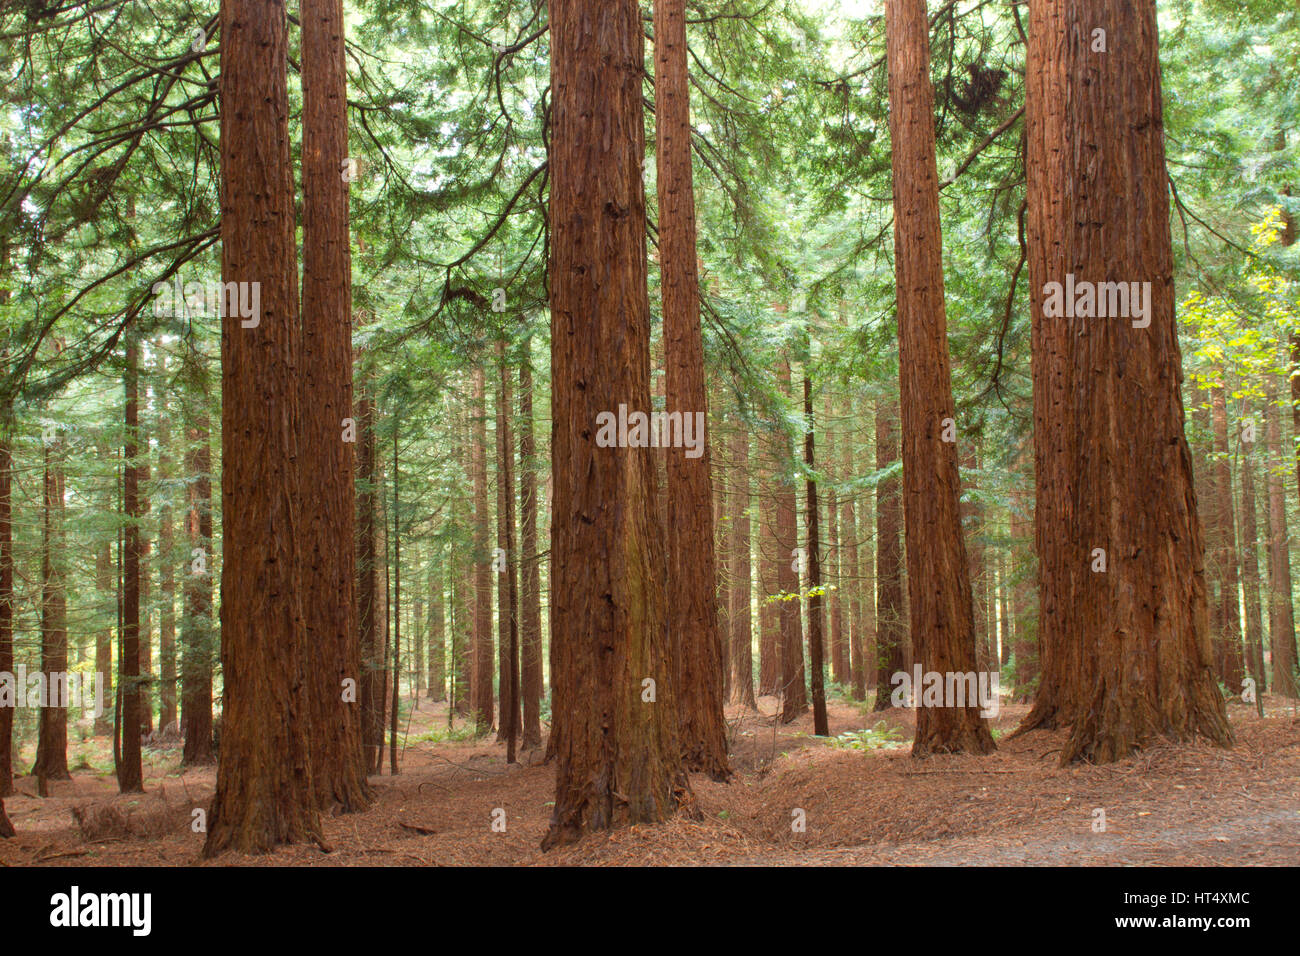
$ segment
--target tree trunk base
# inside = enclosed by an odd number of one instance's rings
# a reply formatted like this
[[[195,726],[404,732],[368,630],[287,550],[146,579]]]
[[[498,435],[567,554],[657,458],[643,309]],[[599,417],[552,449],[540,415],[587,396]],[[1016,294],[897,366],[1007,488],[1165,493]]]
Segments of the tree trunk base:
[[[1223,702],[1211,680],[1206,679],[1188,689],[1187,695],[1162,708],[1145,699],[1126,701],[1103,681],[1083,717],[1073,725],[1069,738],[1061,753],[1061,765],[1082,761],[1095,764],[1111,763],[1125,758],[1152,740],[1161,737],[1176,741],[1203,739],[1222,747],[1230,747],[1233,739]]]
[[[937,754],[977,754],[984,755],[995,752],[997,748],[987,723],[975,710],[952,708],[917,708],[917,726],[911,754],[914,758],[922,758]]]

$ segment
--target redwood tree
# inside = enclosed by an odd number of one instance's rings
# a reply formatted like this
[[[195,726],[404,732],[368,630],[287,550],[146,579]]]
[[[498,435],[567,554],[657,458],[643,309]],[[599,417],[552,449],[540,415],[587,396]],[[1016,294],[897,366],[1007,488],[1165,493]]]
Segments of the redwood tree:
[[[67,763],[67,707],[52,698],[58,692],[52,675],[68,673],[67,597],[64,582],[62,533],[65,483],[62,465],[62,441],[55,439],[44,443],[43,454],[44,458],[41,563],[41,669],[45,675],[49,695],[40,709],[37,756],[32,772],[38,779],[41,795],[45,797],[45,781],[70,779]]]
[[[911,624],[915,658],[925,672],[964,673],[978,669],[969,570],[959,511],[959,480],[956,442],[946,439],[955,417],[946,326],[932,90],[929,69],[929,27],[925,0],[886,0],[886,22],[894,198],[904,503]],[[918,707],[912,755],[920,757],[935,752],[989,752],[996,748],[989,729],[977,706],[965,701],[965,706]]]
[[[1231,736],[1215,680],[1203,564],[1203,544],[1180,394],[1181,358],[1176,335],[1155,0],[1033,0],[1030,5],[1027,100],[1029,230],[1041,636],[1043,675],[1035,705],[1023,726],[1071,724],[1061,760],[1113,761],[1157,736],[1184,738],[1199,735],[1226,746]],[[1048,316],[1048,282],[1069,283],[1149,283],[1149,307],[1142,318]],[[1107,53],[1092,52],[1096,28],[1110,36]]]
[[[805,464],[808,470],[806,485],[807,501],[806,515],[808,534],[807,544],[809,596],[809,638],[812,702],[814,714],[814,734],[820,736],[829,735],[825,693],[824,643],[825,620],[821,568],[817,484],[815,480],[815,435],[811,383],[805,366],[803,381],[804,411],[806,421],[805,442]]]
[[[1225,388],[1221,385],[1211,389],[1215,478],[1213,487],[1216,498],[1214,513],[1217,551],[1214,562],[1218,591],[1214,607],[1214,621],[1216,670],[1232,693],[1238,692],[1242,684],[1243,660],[1239,590],[1239,555],[1234,508],[1233,482],[1229,447]]]
[[[742,422],[731,437],[731,455],[733,463],[733,479],[731,483],[729,544],[731,579],[729,598],[730,639],[728,643],[731,669],[731,701],[752,708],[756,708],[752,669],[752,613],[751,609],[752,587],[749,446]]]
[[[757,694],[764,696],[779,694],[781,681],[781,619],[779,603],[774,597],[780,592],[778,563],[781,556],[781,549],[776,536],[777,490],[770,461],[770,453],[765,453],[759,483],[759,585],[760,595],[759,618],[760,625],[759,654],[760,662]]]
[[[95,736],[108,736],[112,734],[115,693],[115,684],[112,666],[113,618],[105,621],[95,640],[95,671],[103,689],[104,710],[94,721]],[[95,555],[95,573],[96,589],[101,602],[107,606],[111,600],[115,606],[121,600],[114,583],[112,542],[106,537],[97,544]],[[104,514],[113,514],[115,507],[114,489],[105,488],[100,499]],[[113,460],[112,447],[105,442],[99,442],[98,447],[100,460],[105,461]],[[0,670],[5,670],[2,650],[0,650]],[[0,769],[0,790],[3,790],[3,770]],[[0,729],[0,748],[3,748],[3,731]],[[3,767],[3,756],[0,756],[0,767]],[[1,728],[4,718],[0,717]]]
[[[13,461],[11,443],[13,424],[12,399],[6,399],[0,406],[0,672],[13,673],[14,561],[12,531],[12,481]],[[15,709],[3,706],[0,710],[0,799],[12,793],[12,727]],[[9,258],[7,237],[0,236],[0,268],[8,270]],[[0,305],[7,303],[10,295],[8,288],[0,286]],[[7,359],[9,350],[0,348],[0,359]],[[0,802],[0,820],[7,822]]]
[[[539,747],[541,743],[541,702],[543,691],[541,620],[540,611],[540,557],[538,553],[537,520],[538,516],[537,479],[534,463],[535,449],[533,421],[531,342],[524,342],[525,355],[519,370],[520,403],[519,416],[520,492],[521,512],[520,593],[520,638],[522,714],[522,746],[525,750]]]
[[[1300,696],[1294,674],[1296,663],[1295,617],[1293,597],[1293,581],[1290,561],[1288,525],[1283,474],[1282,444],[1276,385],[1271,379],[1266,383],[1265,420],[1265,438],[1268,455],[1266,475],[1268,530],[1269,606],[1269,645],[1271,653],[1271,687],[1274,694],[1293,699]]]
[[[710,453],[697,268],[695,203],[693,195],[690,105],[684,0],[654,0],[655,118],[660,261],[667,411],[687,417],[704,412],[703,453],[689,459],[684,448],[670,448],[666,455],[668,613],[681,702],[681,738],[687,770],[706,772],[716,780],[729,776],[723,707],[724,667],[717,609]]]
[[[175,597],[176,562],[172,497],[168,484],[175,479],[172,470],[170,421],[166,412],[160,407],[158,431],[159,458],[158,473],[160,483],[159,532],[159,588],[161,604],[159,628],[159,678],[160,728],[167,730],[177,723],[177,675]],[[165,356],[160,349],[159,360],[160,373],[165,369]]]
[[[903,591],[903,551],[900,538],[903,523],[900,476],[896,473],[881,480],[876,487],[876,538],[875,561],[876,609],[876,695],[873,709],[880,712],[891,706],[892,676],[905,668],[904,645],[906,631]],[[881,472],[897,463],[899,456],[898,436],[895,426],[898,416],[898,405],[882,402],[877,405],[875,417],[876,470]]]
[[[13,424],[12,400],[6,400],[0,406],[0,672],[13,673],[13,601],[14,567],[11,506],[13,461],[10,441]],[[12,792],[12,729],[14,708],[0,708],[0,820],[7,824],[2,807],[2,798]],[[0,235],[0,268],[8,268],[8,247],[6,238]],[[8,301],[10,291],[6,288],[0,288],[0,306]],[[0,349],[0,358],[7,359],[8,349]]]
[[[1258,525],[1255,480],[1254,442],[1244,442],[1241,462],[1242,490],[1240,525],[1241,529],[1242,587],[1244,598],[1246,650],[1245,661],[1248,673],[1256,682],[1256,710],[1263,717],[1263,695],[1267,687],[1267,676],[1264,664],[1262,606],[1258,546]]]
[[[134,330],[128,330],[125,354],[124,385],[124,437],[122,483],[123,538],[121,544],[122,585],[118,688],[117,727],[115,731],[115,761],[120,792],[144,792],[140,734],[141,719],[140,670],[140,525],[141,515],[139,489],[139,344]]]
[[[342,170],[348,150],[343,0],[301,0],[302,90],[303,279],[299,392],[302,454],[297,461],[304,506],[299,526],[303,561],[302,597],[304,641],[312,664],[308,672],[313,721],[312,762],[317,798],[322,809],[336,806],[344,812],[363,810],[370,802],[361,736],[361,708],[356,690],[361,676],[361,654],[355,620],[355,497],[352,450],[344,437],[356,435],[355,421],[345,422],[352,414],[351,275],[347,185]],[[344,694],[344,681],[351,681],[351,695]]]
[[[427,688],[430,701],[437,702],[446,700],[446,610],[442,560],[436,551],[430,557],[427,573],[428,609],[427,627],[428,655],[428,671]]]
[[[382,749],[387,695],[384,673],[385,646],[382,642],[382,611],[379,590],[379,479],[378,451],[375,429],[378,412],[374,398],[360,386],[354,416],[356,424],[355,469],[358,486],[356,528],[356,626],[361,655],[360,697],[361,711],[361,731],[365,768],[373,774],[382,767]]]
[[[187,343],[182,375],[185,383],[187,444],[184,459],[184,468],[187,479],[187,508],[185,521],[190,560],[185,563],[183,594],[181,669],[181,719],[184,740],[182,762],[185,766],[209,764],[216,760],[212,745],[213,729],[213,662],[215,646],[212,589],[214,556],[212,550],[213,533],[210,430],[207,406],[208,391],[206,370],[192,343]]]
[[[776,537],[779,548],[777,559],[781,638],[781,687],[782,701],[781,722],[790,723],[807,710],[808,703],[803,651],[799,568],[801,563],[797,557],[798,537],[797,502],[794,477],[794,447],[788,434],[783,427],[778,438],[777,495]],[[778,378],[783,389],[788,395],[791,385],[791,372],[788,360],[783,358],[778,367]]]
[[[210,857],[227,850],[264,853],[279,844],[320,840],[319,818],[308,758],[310,706],[304,698],[303,621],[300,586],[301,483],[296,463],[299,447],[297,275],[292,171],[289,146],[285,9],[280,1],[222,0],[221,11],[220,121],[223,283],[260,282],[260,311],[252,327],[235,315],[222,320],[222,514],[221,645],[224,685],[221,749],[204,855]],[[313,455],[322,450],[303,445]]]
[[[506,359],[506,343],[504,337],[497,342],[498,385],[497,389],[498,545],[504,555],[498,575],[498,601],[500,681],[500,723],[498,741],[505,739],[507,764],[515,762],[520,723],[519,612],[517,552],[515,541],[514,443],[511,434],[512,392]]]
[[[667,818],[689,794],[678,733],[678,704],[668,636],[661,529],[656,508],[654,466],[650,448],[596,447],[597,416],[623,405],[645,411],[650,403],[649,316],[646,264],[646,219],[641,167],[644,150],[642,90],[643,32],[636,0],[592,4],[576,0],[550,0],[552,113],[549,275],[552,335],[553,502],[551,616],[554,710],[563,714],[556,741],[556,800],[544,848],[575,840],[587,832]]]
[[[472,379],[472,438],[470,449],[474,510],[474,631],[471,674],[471,704],[475,718],[476,734],[486,734],[492,730],[494,715],[494,668],[493,655],[491,553],[489,546],[489,518],[486,446],[486,402],[485,371],[481,364],[474,367]]]

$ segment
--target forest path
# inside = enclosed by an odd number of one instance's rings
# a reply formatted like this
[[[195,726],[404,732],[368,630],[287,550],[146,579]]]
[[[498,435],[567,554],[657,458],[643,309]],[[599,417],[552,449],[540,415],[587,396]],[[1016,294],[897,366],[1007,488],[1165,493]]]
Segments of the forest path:
[[[0,865],[301,865],[305,866],[438,865],[1179,865],[1300,865],[1300,722],[1287,704],[1270,700],[1264,721],[1241,704],[1229,707],[1237,742],[1233,749],[1159,744],[1115,765],[1059,767],[1062,732],[1038,732],[1017,739],[1008,736],[1027,708],[1005,705],[994,726],[1000,749],[989,756],[937,756],[918,762],[907,751],[915,714],[904,709],[873,713],[864,705],[836,698],[829,707],[833,736],[875,728],[873,733],[830,739],[812,737],[810,713],[788,726],[774,725],[772,699],[762,698],[759,713],[729,707],[734,777],[727,785],[693,776],[695,808],[661,825],[622,828],[546,853],[540,851],[554,799],[554,772],[537,750],[522,753],[520,766],[506,767],[502,743],[447,734],[445,706],[423,703],[412,716],[398,776],[371,776],[377,802],[368,812],[323,819],[328,854],[308,846],[286,847],[269,856],[200,861],[203,835],[192,830],[194,811],[210,805],[215,774],[210,767],[177,772],[178,752],[171,745],[146,750],[146,794],[119,796],[98,737],[77,755],[91,764],[40,799],[29,776],[17,780],[19,794],[6,802],[19,835],[0,842]],[[1105,810],[1106,831],[1093,832],[1097,809]]]
[[[737,859],[734,865],[789,866],[859,866],[920,865],[943,866],[1020,866],[1024,865],[1129,866],[1176,865],[1198,866],[1293,865],[1300,863],[1300,807],[1293,799],[1243,815],[1205,817],[1180,824],[1162,819],[1144,819],[1122,830],[1109,825],[1107,831],[1065,836],[1036,836],[1032,829],[999,832],[996,839],[964,838],[950,841],[794,851]]]

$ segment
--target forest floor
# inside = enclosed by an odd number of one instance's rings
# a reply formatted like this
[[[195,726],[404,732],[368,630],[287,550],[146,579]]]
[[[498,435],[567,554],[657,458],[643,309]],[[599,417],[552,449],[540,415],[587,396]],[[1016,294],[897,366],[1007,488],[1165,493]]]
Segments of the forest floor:
[[[988,757],[947,756],[918,761],[908,755],[915,713],[901,708],[872,714],[864,705],[837,697],[829,706],[831,738],[812,737],[811,714],[786,727],[775,724],[776,699],[759,698],[759,712],[728,707],[734,777],[728,785],[692,776],[698,811],[661,825],[628,827],[544,854],[538,849],[551,815],[555,777],[539,751],[525,752],[517,766],[506,766],[504,745],[485,739],[448,739],[445,705],[422,701],[410,716],[398,776],[372,776],[377,804],[366,813],[329,817],[323,822],[328,854],[315,847],[290,847],[260,858],[222,857],[218,864],[245,865],[979,865],[1295,865],[1300,862],[1300,716],[1291,702],[1266,697],[1264,720],[1250,707],[1229,703],[1236,747],[1157,745],[1117,765],[1059,767],[1057,757],[1064,734],[1045,731],[1009,738],[1027,708],[1005,704],[994,724],[1000,750]],[[195,808],[209,806],[215,777],[213,767],[180,771],[178,744],[146,748],[146,794],[118,796],[112,771],[96,772],[110,741],[89,737],[71,755],[83,765],[69,781],[53,782],[47,798],[37,797],[35,778],[20,777],[6,806],[19,835],[0,842],[0,865],[197,865],[204,837],[190,829]]]

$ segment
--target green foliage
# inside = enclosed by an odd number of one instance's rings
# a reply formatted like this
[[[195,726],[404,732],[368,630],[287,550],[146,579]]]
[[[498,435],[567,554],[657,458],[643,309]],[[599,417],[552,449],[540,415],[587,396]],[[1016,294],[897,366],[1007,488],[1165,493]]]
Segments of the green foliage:
[[[473,723],[466,723],[449,728],[442,726],[437,726],[424,733],[411,738],[412,743],[426,742],[430,743],[459,742],[477,739]]]
[[[898,729],[890,726],[886,721],[880,720],[870,728],[842,733],[831,739],[829,743],[833,748],[865,751],[884,749],[897,749],[907,745]]]

